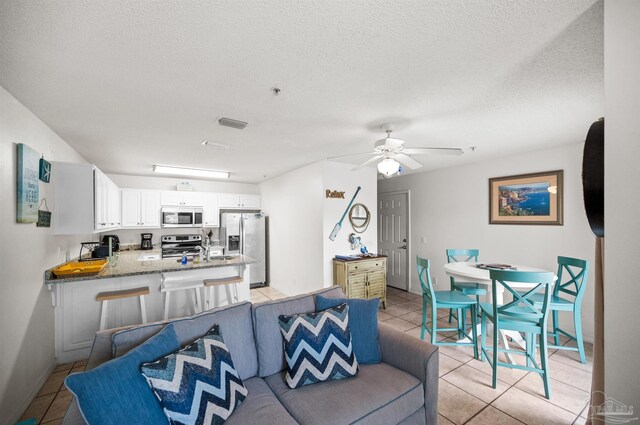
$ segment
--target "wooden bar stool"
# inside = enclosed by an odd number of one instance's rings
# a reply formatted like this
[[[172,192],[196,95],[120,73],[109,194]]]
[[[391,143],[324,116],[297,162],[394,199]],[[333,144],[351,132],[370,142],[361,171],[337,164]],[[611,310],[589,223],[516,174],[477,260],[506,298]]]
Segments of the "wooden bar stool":
[[[206,279],[203,281],[205,294],[205,302],[207,306],[207,309],[211,309],[215,307],[213,304],[213,293],[214,287],[220,286],[224,286],[227,294],[227,300],[228,304],[231,304],[232,295],[231,290],[231,286],[233,286],[233,302],[237,302],[239,298],[238,293],[237,284],[242,282],[243,280],[242,276],[234,276],[230,277],[213,279]]]
[[[203,283],[199,281],[188,281],[174,280],[168,277],[163,274],[162,277],[161,292],[165,293],[164,304],[164,311],[163,320],[169,320],[169,312],[171,293],[177,291],[191,291],[191,301],[193,308],[193,314],[197,314],[203,311],[203,306],[201,298],[201,288],[203,288]]]
[[[129,289],[114,291],[101,292],[96,295],[96,301],[101,302],[101,311],[100,330],[106,329],[106,325],[108,308],[108,302],[111,300],[138,296],[140,301],[140,306],[143,325],[147,323],[147,318],[145,300],[145,296],[149,294],[149,287],[138,287]]]
[[[185,291],[194,290],[191,293],[191,301],[193,308],[193,314],[197,314],[203,311],[200,290],[203,286],[203,282],[188,282],[184,283],[177,283],[165,284],[161,286],[161,292],[165,293],[164,304],[164,311],[163,320],[169,320],[169,312],[171,293],[177,291]]]

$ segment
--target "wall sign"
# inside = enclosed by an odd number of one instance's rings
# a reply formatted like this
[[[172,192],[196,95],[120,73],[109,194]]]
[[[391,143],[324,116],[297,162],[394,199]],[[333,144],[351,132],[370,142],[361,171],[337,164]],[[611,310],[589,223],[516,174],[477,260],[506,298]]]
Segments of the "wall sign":
[[[344,191],[326,190],[326,198],[335,198],[344,199],[345,192]]]
[[[39,156],[37,152],[26,145],[21,143],[17,145],[17,208],[16,221],[19,223],[33,223],[37,222],[38,216],[39,183]]]
[[[45,198],[43,198],[38,209],[38,219],[36,225],[38,227],[50,227],[51,221],[51,217],[52,213],[50,212]],[[41,209],[43,203],[46,210]]]
[[[50,182],[51,170],[51,163],[50,163],[43,158],[40,158],[39,163],[39,179],[45,183],[49,183]]]

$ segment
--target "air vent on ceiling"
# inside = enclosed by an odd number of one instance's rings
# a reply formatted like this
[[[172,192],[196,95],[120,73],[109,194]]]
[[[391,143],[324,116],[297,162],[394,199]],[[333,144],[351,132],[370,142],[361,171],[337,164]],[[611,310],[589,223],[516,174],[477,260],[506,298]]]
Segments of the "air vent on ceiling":
[[[217,120],[220,125],[229,127],[242,130],[246,127],[248,123],[242,121],[224,117],[222,117]]]

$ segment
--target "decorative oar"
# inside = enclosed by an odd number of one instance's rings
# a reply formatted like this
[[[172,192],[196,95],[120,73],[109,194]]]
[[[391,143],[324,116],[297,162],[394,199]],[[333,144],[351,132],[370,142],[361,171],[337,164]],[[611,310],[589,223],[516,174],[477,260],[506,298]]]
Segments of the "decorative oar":
[[[335,240],[342,226],[342,223],[353,203],[361,188],[362,187],[358,186],[356,191],[347,207],[340,220],[334,227],[329,237],[330,240]]]

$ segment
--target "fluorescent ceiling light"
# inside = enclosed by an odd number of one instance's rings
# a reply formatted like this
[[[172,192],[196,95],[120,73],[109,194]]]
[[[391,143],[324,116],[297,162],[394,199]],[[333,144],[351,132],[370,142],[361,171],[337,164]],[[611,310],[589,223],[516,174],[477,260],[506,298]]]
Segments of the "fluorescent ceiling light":
[[[210,170],[182,167],[159,165],[153,165],[153,171],[157,173],[176,175],[190,176],[197,177],[219,179],[228,179],[231,173],[227,172]]]

